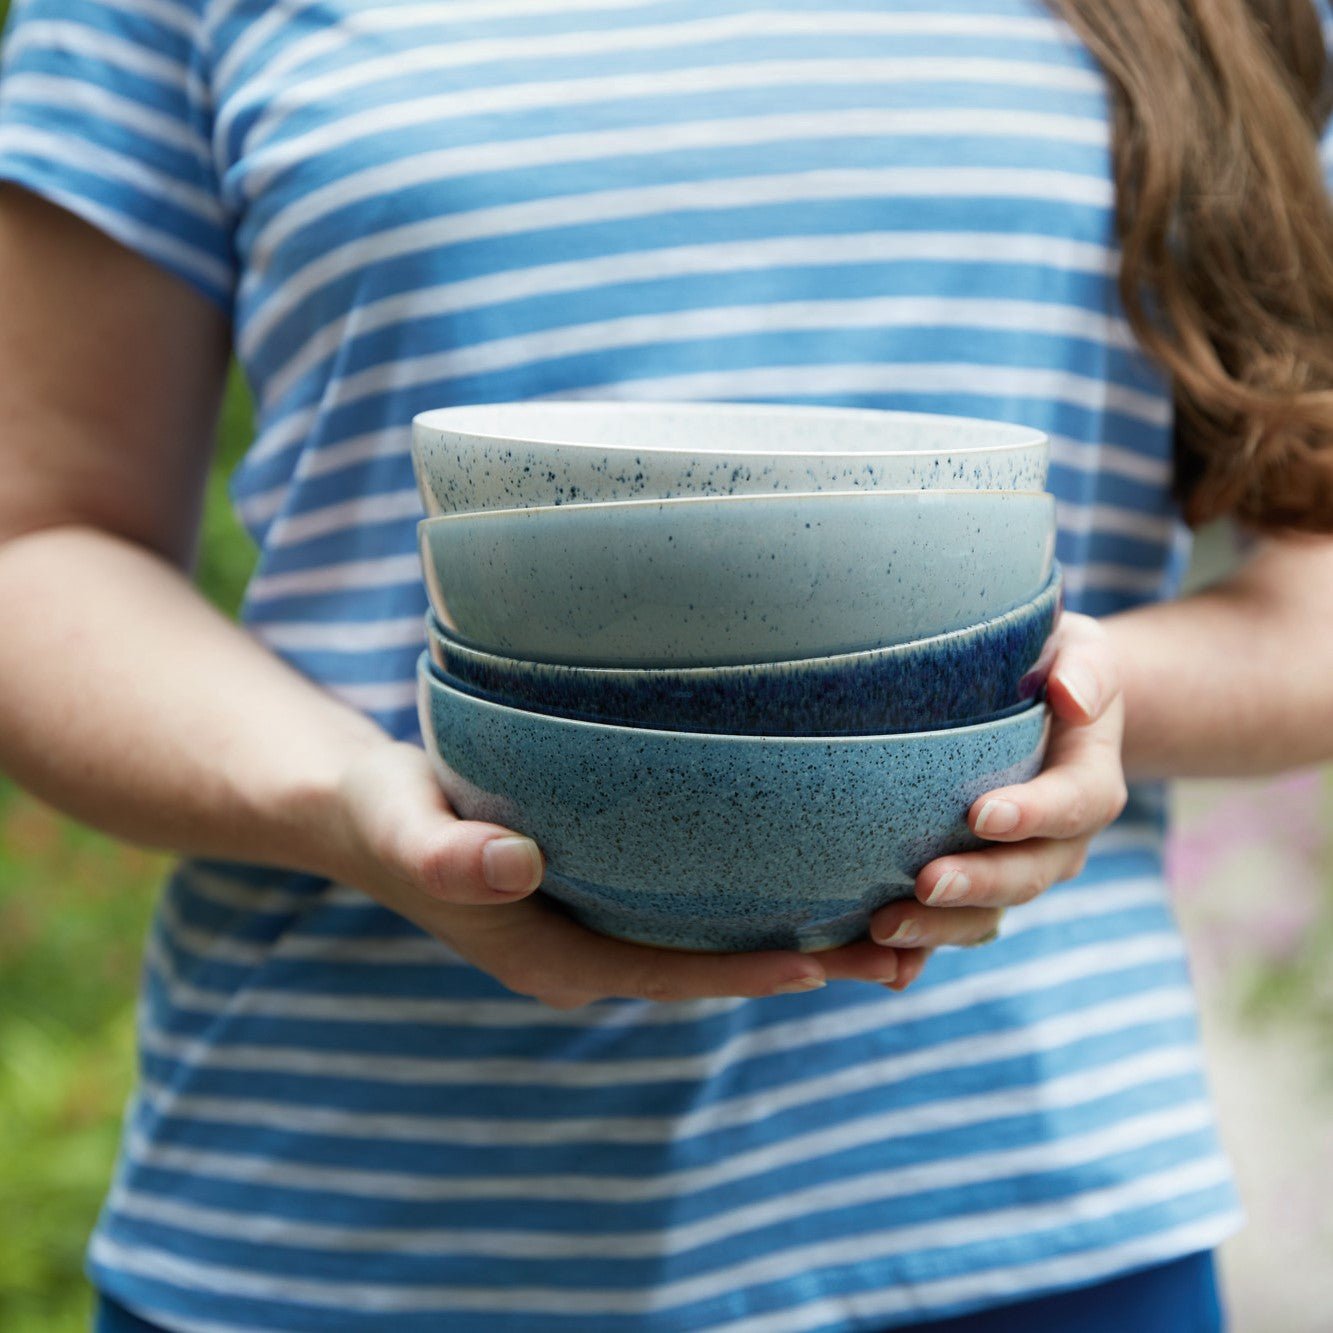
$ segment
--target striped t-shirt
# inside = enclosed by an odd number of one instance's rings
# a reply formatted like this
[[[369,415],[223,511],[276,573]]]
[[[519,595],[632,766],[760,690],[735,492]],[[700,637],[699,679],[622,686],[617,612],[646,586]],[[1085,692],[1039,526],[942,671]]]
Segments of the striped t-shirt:
[[[1090,56],[1037,0],[155,0],[26,0],[15,10],[0,88],[0,175],[53,199],[178,275],[228,312],[258,407],[258,438],[235,480],[235,502],[263,552],[244,617],[261,642],[401,738],[416,737],[412,674],[424,631],[408,426],[415,412],[453,403],[560,396],[812,402],[955,413],[1030,424],[1051,434],[1061,558],[1073,608],[1103,615],[1174,593],[1188,546],[1168,495],[1172,404],[1118,309],[1106,86]],[[352,888],[259,868],[189,863],[167,885],[148,947],[140,1023],[141,1065],[117,1172],[88,1254],[92,1280],[126,1306],[182,1333],[256,1330],[804,1333],[878,1329],[1093,1281],[1215,1245],[1239,1222],[1206,1091],[1185,954],[1162,884],[1160,791],[1142,788],[1078,879],[1011,913],[996,945],[940,952],[908,993],[848,982],[799,997],[663,1005],[612,1001],[567,1014],[515,996]]]

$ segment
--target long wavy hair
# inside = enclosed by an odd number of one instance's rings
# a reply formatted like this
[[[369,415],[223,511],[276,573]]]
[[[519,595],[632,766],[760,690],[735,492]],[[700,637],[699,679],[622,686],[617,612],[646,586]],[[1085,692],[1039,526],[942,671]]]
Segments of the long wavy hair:
[[[1228,514],[1256,530],[1333,532],[1333,210],[1319,164],[1318,138],[1333,105],[1330,68],[1313,0],[1047,0],[1053,10],[1071,24],[1106,71],[1114,96],[1114,155],[1123,307],[1142,344],[1171,375],[1176,403],[1176,495],[1192,525]]]

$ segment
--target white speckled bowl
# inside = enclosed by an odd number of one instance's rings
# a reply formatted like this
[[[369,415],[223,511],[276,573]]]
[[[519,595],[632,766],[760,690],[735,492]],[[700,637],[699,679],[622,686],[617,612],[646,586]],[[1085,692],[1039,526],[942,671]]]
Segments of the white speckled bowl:
[[[422,564],[432,605],[443,626],[463,640],[492,653],[553,663],[610,666],[697,666],[778,661],[852,652],[923,638],[991,619],[1036,596],[1051,575],[1055,532],[1053,497],[1033,493],[931,490],[709,497],[486,511],[430,518],[419,525]]]
[[[899,735],[785,738],[713,735],[619,727],[524,711],[472,696],[439,680],[423,653],[418,671],[421,730],[443,790],[460,816],[508,826],[537,840],[548,862],[543,887],[593,930],[661,947],[724,952],[774,948],[825,949],[865,936],[871,914],[887,902],[910,895],[917,871],[938,856],[979,847],[964,820],[972,801],[990,789],[1031,778],[1040,767],[1049,728],[1043,705],[969,727]]]
[[[1044,491],[1049,459],[1048,437],[1031,428],[972,419],[860,409],[737,403],[537,402],[452,407],[418,415],[413,424],[413,462],[427,514],[642,498],[794,492],[930,488]]]

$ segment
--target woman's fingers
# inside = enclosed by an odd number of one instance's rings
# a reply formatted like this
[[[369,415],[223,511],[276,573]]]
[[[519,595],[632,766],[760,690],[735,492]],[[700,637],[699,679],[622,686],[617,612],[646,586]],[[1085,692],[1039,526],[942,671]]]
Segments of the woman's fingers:
[[[360,854],[377,875],[390,874],[430,898],[462,905],[489,905],[522,899],[538,888],[545,870],[538,844],[499,825],[459,820],[439,788],[424,752],[411,745],[391,745],[369,750],[344,778],[343,799],[350,813]]]
[[[706,954],[662,950],[608,938],[591,932],[540,898],[501,907],[445,910],[448,920],[439,922],[440,932],[454,948],[511,989],[557,1008],[572,1008],[598,999],[621,998],[668,1002],[711,998],[758,997],[799,993],[819,988],[827,976],[817,957],[782,951],[742,954]]]
[[[913,899],[892,903],[876,912],[871,922],[871,936],[877,946],[898,950],[974,945],[994,937],[1003,909],[984,906],[966,906],[945,910],[925,906]]]
[[[1085,724],[1099,719],[1119,697],[1121,690],[1119,675],[1106,630],[1094,618],[1067,612],[1062,615],[1050,641],[1054,656],[1047,684],[1047,699],[1057,717],[1075,724]]]
[[[924,969],[933,951],[929,948],[916,948],[898,951],[898,974],[895,980],[889,984],[889,988],[896,991],[902,991],[915,982]]]
[[[1048,697],[1056,719],[1042,772],[1030,782],[988,792],[974,803],[967,816],[974,833],[989,840],[1013,843],[1032,838],[1078,838],[1099,830],[1114,820],[1125,806],[1126,792],[1121,760],[1124,721],[1118,674],[1104,629],[1089,617],[1065,615],[1056,631],[1057,651],[1048,685]]]
[[[977,835],[993,842],[1015,843],[1034,838],[1072,839],[1098,832],[1112,822],[1125,807],[1127,791],[1120,759],[1122,713],[1118,702],[1095,722],[1080,726],[1055,724],[1044,770],[1028,783],[991,791],[975,801],[968,814],[969,825]]]
[[[996,929],[1000,910],[1029,901],[1054,884],[1082,873],[1091,839],[1122,813],[1127,797],[1121,759],[1123,704],[1115,661],[1103,628],[1088,617],[1066,614],[1051,639],[1056,654],[1046,689],[1055,718],[1042,772],[1031,781],[987,792],[974,803],[967,816],[972,832],[994,844],[980,851],[942,857],[923,868],[916,881],[916,903],[894,904],[875,915],[873,937],[892,947],[907,945],[924,948],[982,942]]]
[[[540,851],[534,841],[492,825],[455,820],[450,826],[431,832],[414,861],[420,875],[423,892],[452,903],[484,905],[526,897],[540,885],[545,869]]]
[[[899,963],[897,950],[883,948],[868,939],[814,954],[830,980],[856,980],[889,984],[897,980]]]
[[[981,837],[1006,845],[940,859],[925,867],[916,881],[916,900],[892,903],[875,914],[871,924],[872,940],[894,960],[883,967],[896,975],[881,980],[899,990],[916,980],[934,948],[981,944],[995,937],[1003,908],[1030,900],[1055,883],[1078,874],[1084,865],[1089,838],[1119,815],[1126,798],[1120,759],[1123,713],[1118,674],[1105,631],[1091,618],[1066,613],[1051,640],[1053,659],[1047,690],[1055,720],[1044,770],[1034,781],[986,793],[969,810],[969,825]],[[831,976],[864,975],[870,963],[851,949],[820,956]]]
[[[1001,909],[1030,901],[1055,883],[1075,877],[1084,867],[1090,839],[1033,839],[1019,844],[989,848],[979,852],[945,858],[933,863],[919,875],[916,888],[919,904],[914,919],[934,922],[934,917],[926,914],[947,909],[951,913],[966,907]]]

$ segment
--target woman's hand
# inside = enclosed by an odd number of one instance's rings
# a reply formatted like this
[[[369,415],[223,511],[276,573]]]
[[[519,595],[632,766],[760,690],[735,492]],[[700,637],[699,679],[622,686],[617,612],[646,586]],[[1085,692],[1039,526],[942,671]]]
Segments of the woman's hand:
[[[403,743],[369,746],[350,767],[340,789],[345,831],[327,869],[337,879],[364,889],[383,905],[412,921],[511,990],[563,1010],[610,998],[676,1001],[715,997],[758,997],[817,989],[827,978],[821,956],[779,951],[730,955],[711,955],[661,950],[607,938],[584,928],[535,891],[543,872],[536,844],[497,825],[457,819],[440,789],[423,750]],[[859,955],[840,950],[838,975],[888,983],[898,974],[895,952],[868,946]]]
[[[872,919],[872,939],[898,952],[898,971],[892,987],[902,989],[918,976],[934,947],[980,944],[995,937],[1004,908],[1029,901],[1057,882],[1075,877],[1083,869],[1091,839],[1119,816],[1127,800],[1121,755],[1124,713],[1118,670],[1106,631],[1090,617],[1065,613],[1052,639],[1056,652],[1047,690],[1054,724],[1044,770],[1029,783],[988,792],[969,809],[969,825],[977,835],[999,845],[975,852],[939,858],[922,869],[916,880],[916,898],[883,907]],[[836,975],[837,959],[829,955],[830,975]]]
[[[251,636],[206,606],[178,567],[189,563],[227,363],[230,331],[222,312],[191,287],[54,206],[6,187],[0,194],[0,365],[0,711],[0,767],[53,804],[121,838],[175,852],[326,874],[363,889],[514,989],[566,1007],[611,995],[660,999],[766,995],[824,980],[821,962],[793,953],[706,957],[656,951],[593,936],[531,893],[541,870],[530,844],[495,826],[460,822],[450,813],[422,750],[393,743],[379,728],[278,661]],[[882,950],[861,969],[866,977],[893,977],[895,954]]]
[[[1052,639],[1056,651],[1047,693],[1055,720],[1045,769],[1033,782],[985,794],[971,808],[968,822],[978,835],[1003,846],[939,859],[923,869],[917,879],[917,900],[892,904],[875,915],[870,940],[812,956],[780,951],[735,955],[709,955],[660,950],[607,938],[587,930],[534,891],[542,878],[542,860],[535,843],[499,826],[457,819],[440,790],[423,751],[408,745],[372,746],[351,767],[341,789],[348,837],[341,857],[329,870],[431,933],[510,989],[562,1010],[610,997],[666,1001],[716,997],[756,997],[815,989],[828,979],[857,979],[902,989],[917,977],[935,946],[977,944],[994,936],[1004,907],[1028,901],[1054,883],[1080,873],[1091,838],[1119,815],[1126,797],[1120,757],[1123,715],[1116,669],[1105,634],[1094,620],[1069,613]]]

